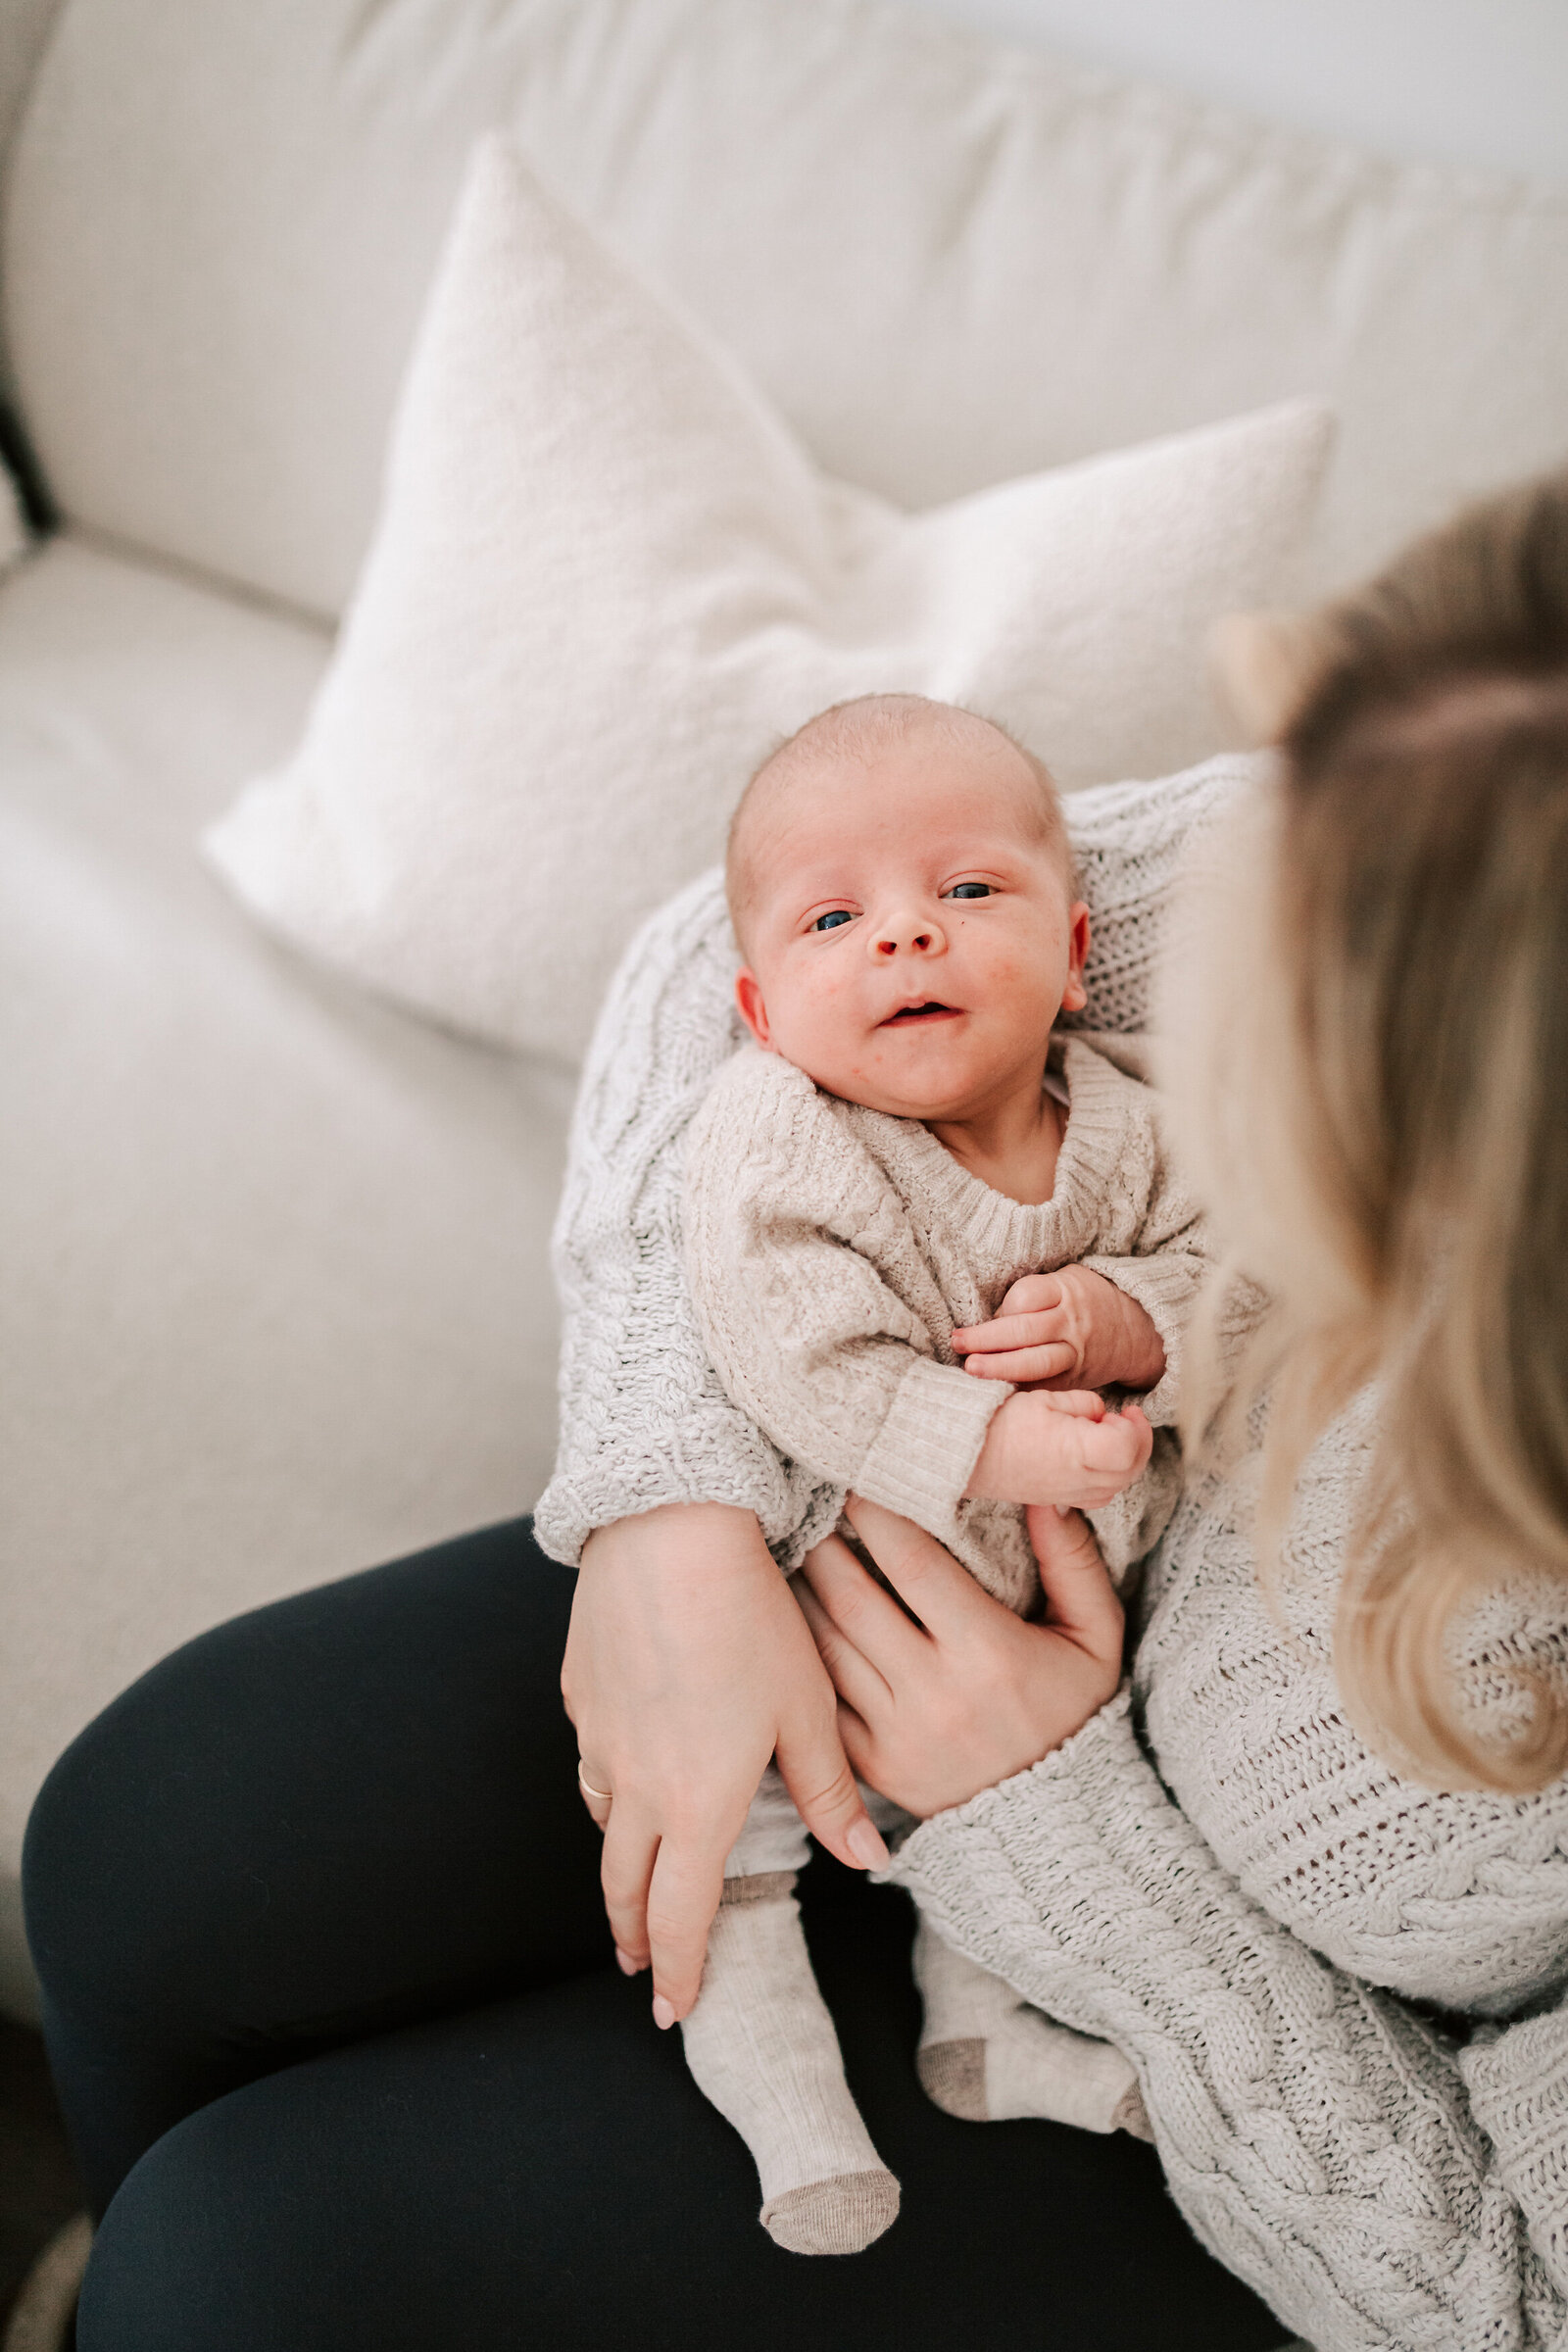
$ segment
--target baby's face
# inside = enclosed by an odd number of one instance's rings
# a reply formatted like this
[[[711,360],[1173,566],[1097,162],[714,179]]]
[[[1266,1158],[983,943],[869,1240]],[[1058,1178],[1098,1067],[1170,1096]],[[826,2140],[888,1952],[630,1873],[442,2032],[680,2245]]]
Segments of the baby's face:
[[[760,814],[752,848],[747,938],[750,959],[737,984],[737,1002],[758,1042],[792,1061],[828,1092],[870,1108],[923,1120],[963,1118],[1041,1069],[1057,1010],[1082,1006],[1081,969],[1088,943],[1087,909],[1070,901],[1061,854],[1041,832],[1036,778],[1013,746],[1001,737],[967,746],[936,732],[891,745],[871,760],[824,759],[792,775]]]

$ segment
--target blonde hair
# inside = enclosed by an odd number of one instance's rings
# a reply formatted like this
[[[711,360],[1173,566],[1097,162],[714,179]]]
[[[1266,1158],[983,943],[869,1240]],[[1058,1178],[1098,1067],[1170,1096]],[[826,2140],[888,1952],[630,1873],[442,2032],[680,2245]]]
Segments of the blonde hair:
[[[1454,1619],[1516,1575],[1568,1581],[1568,473],[1488,502],[1420,543],[1363,590],[1275,633],[1261,666],[1285,685],[1278,782],[1241,852],[1253,885],[1228,912],[1247,937],[1209,956],[1207,1026],[1224,1032],[1190,1064],[1192,1142],[1243,1264],[1269,1286],[1279,1303],[1231,1401],[1231,1428],[1269,1389],[1259,1512],[1259,1557],[1277,1554],[1298,1472],[1313,1442],[1369,1377],[1381,1382],[1375,1450],[1342,1586],[1334,1655],[1347,1711],[1369,1743],[1416,1779],[1521,1792],[1541,1788],[1568,1765],[1568,1710],[1558,1690],[1535,1676],[1525,1730],[1509,1743],[1480,1736],[1454,1676]]]

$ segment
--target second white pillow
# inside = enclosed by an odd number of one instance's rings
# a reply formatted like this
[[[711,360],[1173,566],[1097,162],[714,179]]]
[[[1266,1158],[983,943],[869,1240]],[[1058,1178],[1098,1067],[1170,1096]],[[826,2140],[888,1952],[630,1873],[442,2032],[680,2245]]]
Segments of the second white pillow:
[[[253,910],[298,943],[455,1026],[569,1057],[581,1052],[612,962],[638,918],[719,853],[724,820],[748,773],[779,738],[829,702],[902,687],[971,705],[1015,729],[1068,786],[1184,767],[1229,740],[1203,680],[1202,638],[1220,612],[1287,595],[1330,443],[1329,413],[1308,401],[1005,485],[914,517],[824,476],[724,351],[647,287],[544,192],[509,147],[493,138],[476,155],[417,341],[393,436],[381,520],[334,660],[292,763],[253,786],[206,840],[212,859]]]

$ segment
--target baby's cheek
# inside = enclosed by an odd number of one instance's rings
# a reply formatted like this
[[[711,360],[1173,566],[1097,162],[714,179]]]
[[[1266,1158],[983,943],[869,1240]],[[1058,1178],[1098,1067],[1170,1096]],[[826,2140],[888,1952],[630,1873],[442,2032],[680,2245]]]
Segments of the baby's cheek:
[[[830,976],[813,976],[789,992],[782,1018],[774,1017],[774,1037],[782,1054],[830,1092],[847,1093],[864,1073],[863,1025],[858,1020],[850,990],[835,984]]]
[[[1020,1031],[1042,1031],[1054,1015],[1056,1004],[1051,998],[1048,983],[1039,961],[1014,951],[1000,951],[991,961],[986,977],[987,993],[994,1012]]]

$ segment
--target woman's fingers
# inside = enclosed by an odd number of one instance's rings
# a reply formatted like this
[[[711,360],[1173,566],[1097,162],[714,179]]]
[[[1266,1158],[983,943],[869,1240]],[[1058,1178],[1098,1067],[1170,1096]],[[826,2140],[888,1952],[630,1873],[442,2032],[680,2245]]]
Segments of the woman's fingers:
[[[754,1516],[731,1505],[670,1505],[597,1529],[583,1551],[562,1677],[563,1695],[594,1788],[612,1791],[612,1802],[584,1798],[605,1832],[604,1886],[614,1939],[633,1967],[654,1962],[660,2013],[666,2023],[695,2000],[707,1934],[721,1892],[723,1868],[770,1755],[776,1753],[792,1795],[813,1835],[846,1864],[863,1867],[884,1857],[837,1738],[835,1692],[800,1610],[785,1585]]]
[[[885,1706],[889,1693],[886,1679],[842,1629],[817,1596],[805,1570],[794,1581],[795,1592],[839,1698],[851,1704],[863,1719],[880,1705]],[[840,1542],[839,1548],[859,1577],[869,1585],[863,1569]],[[831,1585],[831,1573],[826,1562],[818,1563],[818,1572]]]
[[[664,2030],[689,2013],[700,1992],[707,1940],[707,1926],[718,1908],[723,1889],[723,1867],[728,1848],[717,1854],[690,1839],[676,1840],[666,1837],[660,1841],[647,1890],[646,1917],[649,1949],[657,1988],[652,2010],[657,2024]],[[694,1932],[694,1921],[703,1921],[701,1932]]]
[[[841,1701],[838,1712],[838,1736],[858,1779],[874,1785],[869,1767],[874,1754],[874,1741],[868,1726],[851,1706]],[[875,1867],[885,1867],[885,1862]]]
[[[885,1868],[889,1858],[885,1843],[865,1809],[839,1733],[846,1710],[842,1702],[824,1712],[822,1719],[801,1727],[781,1726],[775,1757],[779,1772],[807,1828],[817,1840],[842,1859],[865,1869]]]
[[[601,1832],[606,1829],[610,1815],[612,1795],[606,1768],[596,1768],[587,1757],[579,1757],[577,1780],[580,1793],[587,1810]]]
[[[659,1849],[659,1836],[646,1818],[639,1818],[638,1809],[624,1799],[619,1808],[609,1806],[601,1867],[601,1879],[607,1914],[616,1949],[633,1971],[647,1966],[651,1956],[646,1914],[648,1893]]]
[[[852,1494],[846,1501],[846,1516],[884,1576],[923,1627],[938,1635],[958,1632],[985,1598],[970,1575],[936,1539],[908,1520]],[[891,1671],[907,1653],[907,1642],[919,1638],[894,1603],[866,1577],[865,1585],[887,1613],[868,1611],[869,1631],[877,1642],[888,1641],[887,1662]],[[871,1641],[859,1642],[874,1665],[883,1662]]]
[[[1081,1513],[1049,1506],[1031,1506],[1025,1515],[1039,1569],[1047,1625],[1097,1658],[1119,1659],[1124,1631],[1124,1614],[1094,1535]]]
[[[903,1654],[920,1639],[919,1631],[890,1592],[880,1586],[844,1540],[835,1533],[808,1552],[796,1584],[805,1585],[838,1632],[880,1671],[888,1656]],[[845,1512],[854,1521],[853,1506]]]

